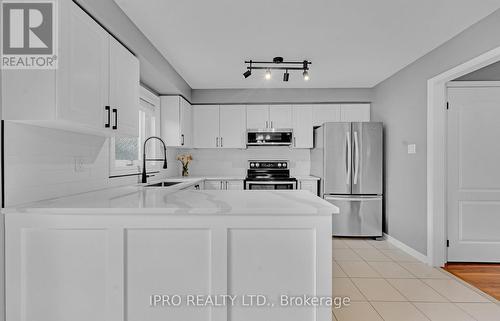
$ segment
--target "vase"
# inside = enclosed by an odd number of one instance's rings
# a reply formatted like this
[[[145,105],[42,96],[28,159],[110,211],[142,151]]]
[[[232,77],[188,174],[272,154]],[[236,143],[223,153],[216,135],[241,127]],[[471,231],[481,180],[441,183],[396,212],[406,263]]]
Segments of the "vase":
[[[187,166],[183,166],[182,171],[182,176],[185,177],[189,176],[189,171]]]

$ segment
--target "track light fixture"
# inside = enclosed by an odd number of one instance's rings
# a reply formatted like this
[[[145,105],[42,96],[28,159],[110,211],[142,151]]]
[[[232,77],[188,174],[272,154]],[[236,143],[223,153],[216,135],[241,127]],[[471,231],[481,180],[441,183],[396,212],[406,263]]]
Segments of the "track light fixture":
[[[269,68],[268,68],[265,73],[265,78],[266,80],[270,80],[271,78],[271,72]]]
[[[252,74],[252,70],[265,70],[265,79],[270,81],[271,77],[271,70],[284,70],[283,81],[288,83],[289,79],[289,70],[299,70],[303,71],[303,77],[306,82],[310,79],[308,71],[311,64],[311,62],[307,60],[299,61],[284,61],[283,57],[276,57],[271,61],[252,61],[254,60],[245,61],[245,64],[248,64],[247,69],[243,74],[246,79]],[[256,64],[258,66],[253,66],[252,64]]]
[[[287,69],[284,74],[283,76],[283,80],[284,82],[288,82],[289,78],[289,76],[288,69]]]
[[[248,68],[247,66],[247,72],[246,70],[243,74],[245,78],[247,78],[251,75],[252,71],[251,73],[252,66],[252,62],[250,59],[249,66]]]

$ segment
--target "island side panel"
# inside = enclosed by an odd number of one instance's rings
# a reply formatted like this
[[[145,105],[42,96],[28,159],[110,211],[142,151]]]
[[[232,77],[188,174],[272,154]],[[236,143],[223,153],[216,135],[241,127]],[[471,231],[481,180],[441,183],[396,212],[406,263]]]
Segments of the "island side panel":
[[[37,314],[37,321],[84,320],[131,321],[140,319],[157,320],[161,319],[192,320],[194,316],[200,320],[242,321],[257,316],[266,319],[308,320],[323,321],[331,320],[331,308],[296,308],[297,314],[280,307],[268,310],[254,308],[244,311],[239,307],[150,307],[149,294],[195,294],[226,295],[232,293],[274,295],[278,294],[331,296],[331,217],[311,215],[163,215],[142,213],[125,215],[109,214],[69,214],[14,213],[6,215],[7,321],[29,320],[28,316]],[[55,301],[67,305],[56,312]],[[33,303],[32,294],[39,295],[41,301]],[[69,301],[76,296],[80,303]],[[58,286],[60,280],[68,283]],[[261,293],[243,293],[251,290]]]

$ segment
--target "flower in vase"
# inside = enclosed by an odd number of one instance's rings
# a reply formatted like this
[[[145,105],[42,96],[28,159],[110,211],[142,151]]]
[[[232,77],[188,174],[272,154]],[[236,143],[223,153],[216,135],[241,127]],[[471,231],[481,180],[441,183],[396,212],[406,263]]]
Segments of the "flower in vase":
[[[193,159],[192,155],[190,154],[179,154],[176,159],[180,161],[182,165],[183,169],[182,172],[182,176],[188,176],[189,174],[188,166],[189,164]]]

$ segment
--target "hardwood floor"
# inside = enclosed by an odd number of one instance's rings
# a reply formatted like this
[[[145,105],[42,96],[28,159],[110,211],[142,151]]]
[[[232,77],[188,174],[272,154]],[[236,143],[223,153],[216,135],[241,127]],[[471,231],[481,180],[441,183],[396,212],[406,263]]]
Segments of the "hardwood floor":
[[[480,289],[500,301],[500,264],[474,263],[447,263],[444,269],[470,284]]]

